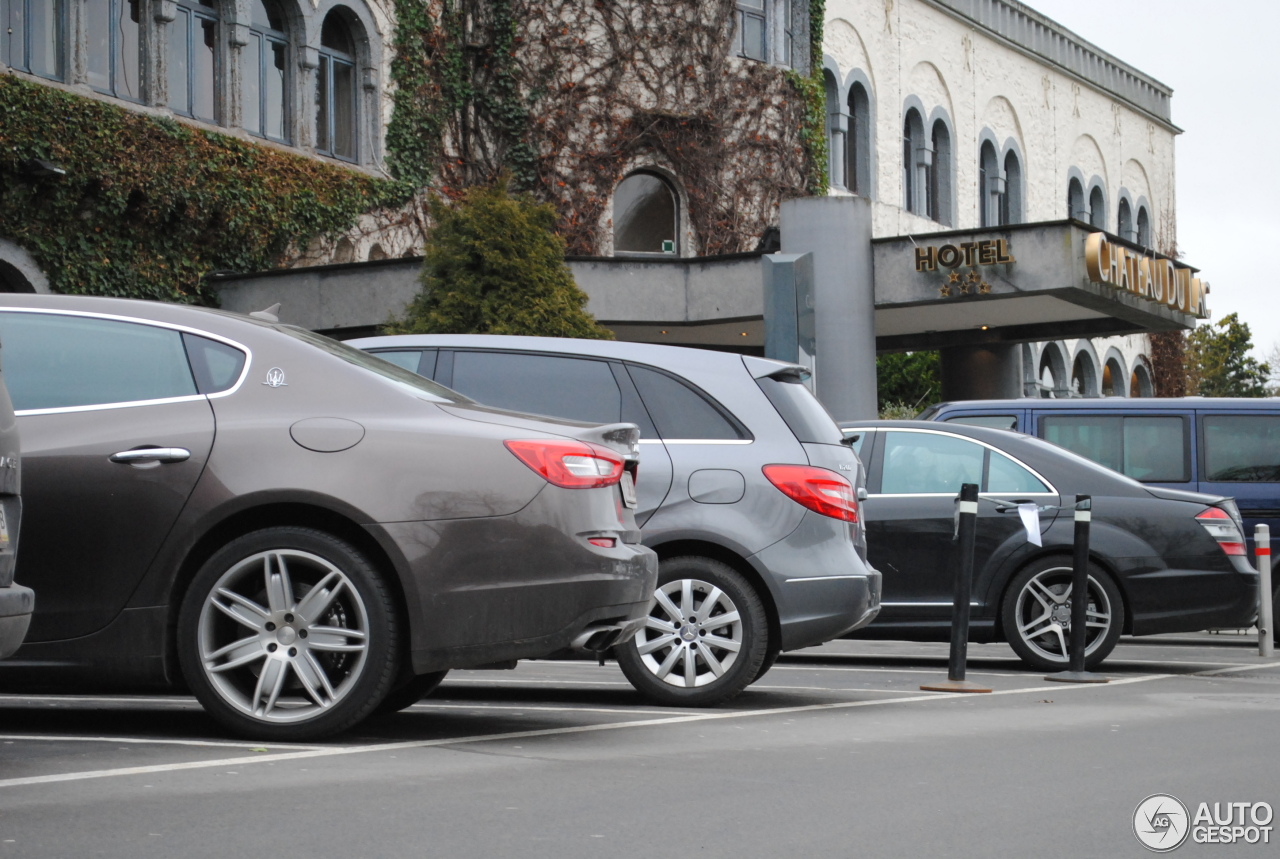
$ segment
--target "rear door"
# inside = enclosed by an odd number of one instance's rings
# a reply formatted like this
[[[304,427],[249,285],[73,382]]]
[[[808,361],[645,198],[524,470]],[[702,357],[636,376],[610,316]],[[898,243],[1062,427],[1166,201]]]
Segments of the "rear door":
[[[636,490],[637,499],[636,520],[641,527],[665,499],[672,481],[672,462],[630,379],[620,363],[586,357],[484,350],[443,350],[437,365],[436,380],[480,403],[504,409],[592,423],[608,424],[622,421],[636,423],[641,429],[641,454]]]
[[[24,517],[17,579],[38,593],[28,642],[81,637],[104,627],[119,614],[162,544],[200,475],[214,439],[214,420],[209,401],[199,393],[180,331],[159,325],[86,315],[8,311],[0,312],[0,339],[4,344],[4,369],[23,443]],[[201,371],[216,373],[227,358],[214,349]],[[148,448],[170,449],[164,456],[145,453]]]
[[[1201,448],[1199,492],[1234,497],[1244,521],[1249,548],[1252,553],[1254,527],[1259,524],[1267,524],[1273,533],[1280,533],[1280,413],[1242,412],[1210,412],[1201,410],[1197,415]]]

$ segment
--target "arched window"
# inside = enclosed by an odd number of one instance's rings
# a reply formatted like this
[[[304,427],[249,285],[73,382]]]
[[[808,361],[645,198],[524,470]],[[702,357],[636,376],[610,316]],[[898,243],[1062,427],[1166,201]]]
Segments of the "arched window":
[[[676,194],[665,180],[651,173],[640,172],[629,175],[615,189],[613,203],[614,254],[648,253],[678,254],[678,207]]]
[[[0,0],[0,63],[47,78],[58,79],[63,78],[67,33],[67,16],[65,0]]]
[[[910,212],[921,215],[927,215],[929,195],[929,181],[933,160],[933,153],[925,139],[923,122],[918,111],[913,108],[907,111],[904,123],[903,146],[904,206]]]
[[[1003,193],[1003,186],[995,147],[989,140],[982,144],[980,151],[979,178],[980,208],[980,221],[982,227],[998,226],[1000,222]]]
[[[1089,203],[1089,212],[1088,221],[1091,225],[1100,229],[1105,229],[1106,225],[1106,214],[1104,194],[1100,186],[1095,186],[1090,190]]]
[[[1101,395],[1105,397],[1120,396],[1125,396],[1123,369],[1117,359],[1113,357],[1107,360],[1104,366],[1101,388]]]
[[[137,101],[142,100],[141,73],[141,54],[143,21],[142,0],[86,0],[84,10],[87,39],[87,81],[93,89],[121,98]]]
[[[944,122],[939,119],[933,123],[930,140],[932,151],[932,164],[928,171],[927,186],[929,190],[928,217],[945,226],[951,226],[952,198],[951,145],[949,132]]]
[[[1134,241],[1136,234],[1133,229],[1133,221],[1131,208],[1128,200],[1122,198],[1118,208],[1117,233],[1120,237],[1130,241]]]
[[[1149,216],[1146,207],[1139,207],[1137,219],[1137,243],[1144,247],[1152,247],[1151,233]]]
[[[220,71],[218,57],[219,33],[219,16],[213,0],[177,0],[176,18],[169,26],[168,51],[168,87],[169,107],[175,112],[210,122],[217,122]]]
[[[1081,351],[1077,356],[1073,364],[1071,383],[1071,392],[1082,397],[1098,397],[1098,388],[1095,368],[1087,353]]]
[[[848,118],[843,113],[839,99],[837,82],[830,71],[824,70],[823,76],[828,124],[829,156],[828,160],[829,174],[829,186],[836,188],[845,188],[847,181],[845,173],[846,160],[845,151],[848,123]]]
[[[352,161],[357,159],[356,48],[350,29],[336,9],[327,15],[322,25],[317,78],[317,150],[323,154]]]
[[[244,65],[243,109],[243,126],[251,134],[284,142],[288,140],[289,42],[285,31],[286,21],[273,0],[252,0],[250,27],[248,42],[241,51]]]
[[[1020,162],[1016,153],[1011,149],[1005,154],[1004,165],[1005,192],[1003,196],[1003,202],[1001,224],[1018,224],[1023,222],[1023,183]]]
[[[1085,206],[1083,189],[1079,180],[1073,177],[1069,180],[1068,195],[1068,217],[1076,220],[1087,221],[1089,214]]]
[[[1150,370],[1144,361],[1140,360],[1135,363],[1130,380],[1130,397],[1155,397],[1154,386]]]
[[[847,189],[862,196],[870,196],[871,188],[871,172],[870,107],[868,94],[860,83],[854,83],[850,88],[847,101],[849,120],[845,143],[846,147],[846,167],[845,180]]]

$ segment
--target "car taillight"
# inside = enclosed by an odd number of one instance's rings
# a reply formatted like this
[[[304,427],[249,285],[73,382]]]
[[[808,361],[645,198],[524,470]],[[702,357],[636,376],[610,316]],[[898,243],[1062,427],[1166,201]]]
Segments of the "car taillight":
[[[566,488],[590,488],[614,485],[619,482],[624,466],[622,457],[607,448],[585,442],[563,439],[533,440],[508,440],[503,443],[522,462],[552,484]]]
[[[1224,552],[1230,556],[1244,556],[1246,552],[1244,539],[1231,516],[1225,511],[1217,507],[1208,507],[1201,513],[1197,515],[1196,519],[1218,543]]]
[[[792,465],[768,465],[763,468],[764,475],[778,489],[804,507],[822,515],[848,522],[858,522],[858,512],[856,495],[853,487],[847,479],[835,472],[816,467]]]

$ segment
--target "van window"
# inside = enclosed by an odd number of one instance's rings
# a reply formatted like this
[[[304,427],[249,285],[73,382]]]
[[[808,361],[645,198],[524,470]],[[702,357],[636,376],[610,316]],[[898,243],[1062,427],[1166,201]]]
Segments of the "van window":
[[[1040,417],[1039,432],[1042,438],[1134,479],[1146,482],[1186,482],[1191,479],[1186,418],[1178,416],[1131,416],[1061,415]]]
[[[1009,430],[1018,430],[1018,420],[1016,415],[962,415],[945,419],[945,422],[982,427],[986,427]]]
[[[771,377],[757,378],[757,383],[799,441],[807,443],[840,444],[843,438],[841,431],[825,408],[799,379],[782,379]]]
[[[1280,416],[1264,415],[1205,415],[1200,418],[1204,428],[1205,462],[1204,480],[1226,482],[1280,482]]]
[[[621,420],[621,394],[608,362],[551,355],[459,350],[454,353],[452,388],[483,404],[510,410],[601,424],[616,423]]]

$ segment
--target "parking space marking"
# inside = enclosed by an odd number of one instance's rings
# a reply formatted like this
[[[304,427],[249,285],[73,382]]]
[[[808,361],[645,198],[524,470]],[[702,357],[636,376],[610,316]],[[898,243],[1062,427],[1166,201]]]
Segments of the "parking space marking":
[[[271,749],[310,750],[328,748],[324,746],[312,745],[272,743],[192,740],[161,738],[146,738],[101,736],[0,734],[0,741],[24,740],[29,741],[112,743],[147,745],[173,745],[220,748],[256,749],[258,748]]]
[[[194,696],[182,696],[178,695],[162,697],[76,695],[72,694],[58,695],[27,695],[11,693],[0,694],[0,706],[6,701],[30,701],[63,702],[144,703],[159,703],[170,704],[175,703],[190,704],[200,707]]]
[[[422,711],[433,709],[490,710],[506,710],[559,712],[563,711],[593,713],[634,713],[654,715],[668,715],[680,711],[676,709],[665,709],[597,708],[566,706],[562,707],[539,705],[499,704],[467,704],[436,702],[428,700],[412,705],[409,709]]]
[[[479,743],[627,729],[811,712],[827,711],[962,698],[975,701],[973,696],[935,693],[855,702],[838,702],[741,711],[704,712],[663,718],[637,720],[431,740],[334,747],[254,756],[35,776],[0,780],[0,788],[87,780],[108,777],[162,773],[220,767],[226,767],[371,753],[463,745]],[[984,701],[996,696],[1050,692],[1061,693],[1085,688],[1097,690],[1179,676],[1165,673],[1117,679],[1103,687],[1092,684],[1068,685],[1058,684],[996,691],[979,697]]]

